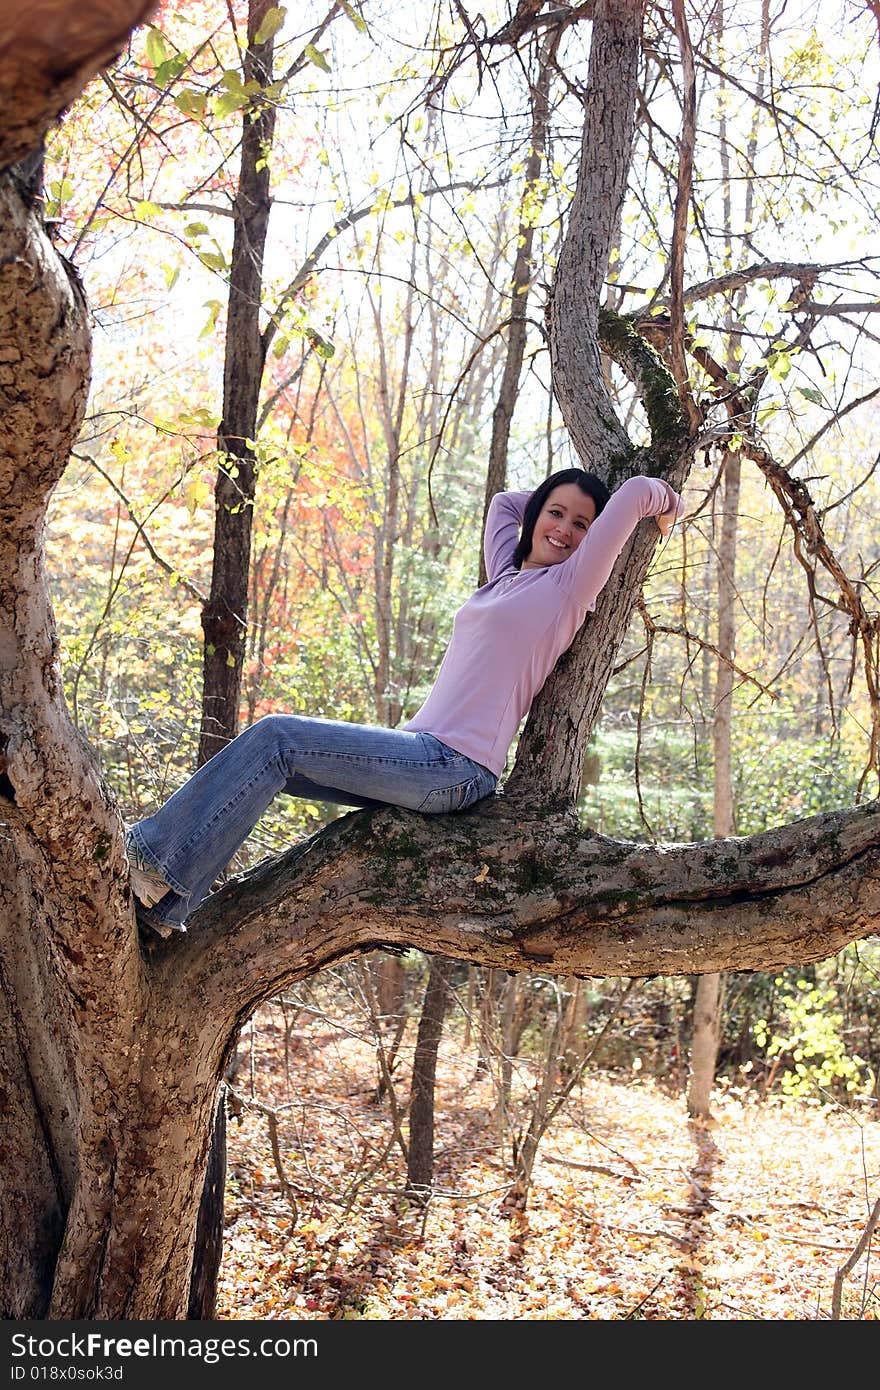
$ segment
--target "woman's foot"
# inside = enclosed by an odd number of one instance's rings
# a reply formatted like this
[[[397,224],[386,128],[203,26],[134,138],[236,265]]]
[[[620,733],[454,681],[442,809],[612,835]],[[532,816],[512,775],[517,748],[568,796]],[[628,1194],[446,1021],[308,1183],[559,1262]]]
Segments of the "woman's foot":
[[[131,827],[125,827],[125,851],[129,866],[131,886],[136,899],[148,909],[153,906],[172,889],[144,857],[136,840]]]
[[[140,903],[136,898],[135,903],[135,915],[138,926],[145,937],[156,936],[166,939],[179,933],[185,933],[187,929],[183,926],[174,926],[154,920],[142,907]]]

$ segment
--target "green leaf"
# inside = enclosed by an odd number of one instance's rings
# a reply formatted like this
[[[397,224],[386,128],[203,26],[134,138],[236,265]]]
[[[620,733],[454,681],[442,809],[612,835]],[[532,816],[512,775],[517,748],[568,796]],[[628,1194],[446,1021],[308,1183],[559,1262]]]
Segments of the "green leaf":
[[[259,45],[265,43],[277,33],[283,25],[287,13],[286,6],[273,6],[266,13],[254,37],[254,44]]]
[[[169,289],[173,288],[177,281],[180,271],[180,266],[164,265],[163,270],[166,286]]]
[[[166,61],[168,56],[164,36],[158,29],[151,27],[148,32],[146,40],[146,51],[148,59],[154,68],[158,68],[162,63]]]
[[[154,202],[147,200],[142,200],[135,205],[134,212],[134,216],[140,220],[147,220],[161,213],[162,209]]]
[[[164,87],[181,73],[188,63],[185,55],[178,53],[158,65],[155,71],[155,80],[157,84]]]
[[[201,406],[189,411],[183,411],[180,418],[186,422],[196,424],[208,430],[215,431],[219,425],[219,417],[205,407]],[[205,307],[216,306],[218,312],[222,305],[220,301],[207,301]]]
[[[782,382],[789,374],[791,370],[791,361],[789,355],[783,353],[771,354],[767,357],[767,368],[770,375],[777,381]]]
[[[330,66],[324,53],[319,50],[312,44],[307,44],[303,51],[305,57],[311,62],[327,73],[331,72]]]
[[[248,104],[249,99],[246,94],[242,92],[228,92],[215,99],[213,106],[216,115],[222,117],[232,113]]]
[[[313,328],[307,327],[305,331],[305,335],[310,344],[319,357],[328,360],[334,356],[335,352],[335,347],[333,343],[325,339]]]
[[[820,405],[824,404],[822,393],[815,388],[797,387],[799,393],[812,403]]]
[[[237,69],[230,69],[224,71],[220,84],[230,91],[240,94],[244,92],[244,86],[241,74]]]
[[[72,197],[74,189],[72,181],[67,177],[54,181],[49,184],[49,191],[52,198],[59,204],[66,202]]]
[[[186,115],[200,118],[204,116],[207,102],[206,94],[192,89],[186,89],[175,94],[173,100],[178,109]]]
[[[209,316],[200,334],[200,337],[208,336],[213,330],[217,321],[218,316],[222,309],[222,302],[218,300],[208,300],[205,305],[209,310]]]
[[[184,229],[185,235],[189,237],[196,237],[209,234],[207,225],[199,221],[187,223]]]
[[[341,0],[343,10],[359,32],[364,33],[368,33],[368,25],[361,15],[356,11],[353,5],[346,0]]]

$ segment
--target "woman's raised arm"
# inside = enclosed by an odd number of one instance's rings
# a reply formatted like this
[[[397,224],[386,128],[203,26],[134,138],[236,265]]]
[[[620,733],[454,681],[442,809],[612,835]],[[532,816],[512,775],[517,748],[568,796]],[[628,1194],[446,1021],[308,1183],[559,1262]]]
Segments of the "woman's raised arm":
[[[490,503],[486,522],[484,542],[484,554],[488,580],[493,580],[509,565],[519,539],[519,535],[526,506],[532,495],[532,491],[509,491],[495,494]]]
[[[647,517],[655,517],[663,534],[667,534],[675,519],[682,515],[684,507],[677,493],[666,483],[658,479],[637,476],[626,480],[613,494],[601,514],[592,524],[573,556],[551,571],[553,578],[585,611],[594,609],[597,597],[606,583],[623,548],[639,521]]]

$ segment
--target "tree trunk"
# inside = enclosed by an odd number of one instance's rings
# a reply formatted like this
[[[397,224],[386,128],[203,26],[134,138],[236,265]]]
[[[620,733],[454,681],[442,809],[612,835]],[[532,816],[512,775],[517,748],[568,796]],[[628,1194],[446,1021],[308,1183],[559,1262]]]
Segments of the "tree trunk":
[[[571,993],[565,1010],[560,1047],[564,1070],[568,1073],[572,1073],[583,1066],[587,1050],[586,1031],[589,1013],[589,995],[583,980],[574,980],[569,982]]]
[[[194,1250],[190,1276],[188,1315],[189,1320],[212,1320],[215,1312],[217,1288],[223,1248],[225,1186],[227,1163],[227,1141],[225,1087],[221,1087],[216,1109],[204,1182],[197,1219]]]
[[[532,92],[532,117],[530,146],[525,168],[521,219],[517,229],[515,257],[510,292],[510,325],[507,337],[507,350],[498,397],[493,413],[492,428],[484,501],[483,532],[492,498],[506,486],[509,437],[518,390],[527,335],[527,310],[530,285],[533,272],[533,248],[536,219],[532,201],[537,195],[547,137],[549,84],[552,70],[551,53],[545,49],[541,55],[536,82]],[[479,585],[485,584],[487,579],[484,556],[481,549],[479,564]]]
[[[265,353],[260,331],[263,261],[270,210],[270,158],[275,122],[275,103],[268,101],[244,108],[240,172],[234,209],[235,215],[225,346],[223,412],[218,438],[221,460],[215,491],[215,522],[211,591],[202,613],[204,640],[204,678],[198,766],[237,734],[247,627],[251,536],[256,484],[255,436]],[[273,38],[257,45],[254,39],[273,0],[248,0],[248,46],[244,58],[243,82],[259,81],[263,87],[272,82]]]
[[[709,1119],[711,1094],[715,1079],[720,1031],[723,977],[716,972],[698,977],[695,990],[687,1102],[688,1114],[695,1118]]]
[[[381,1015],[385,1019],[399,1019],[405,1008],[406,982],[403,964],[399,955],[378,952],[371,959],[369,964],[374,981],[374,985]]]
[[[59,816],[51,817],[58,833],[56,856],[41,870],[23,849],[22,822],[33,821],[26,781],[17,758],[12,765],[17,804],[9,813],[13,839],[2,841],[0,916],[3,1034],[0,1073],[6,1120],[3,1143],[4,1184],[0,1212],[0,1307],[5,1318],[177,1318],[185,1313],[194,1230],[223,1046],[215,1031],[194,1016],[192,999],[179,996],[176,969],[153,968],[138,950],[119,838],[98,864],[79,845],[66,848]],[[68,876],[68,856],[83,864],[76,881],[59,891],[58,875]]]
[[[501,978],[500,1041],[500,1082],[498,1103],[501,1116],[505,1116],[509,1108],[513,1075],[513,1060],[518,1050],[519,1034],[517,1027],[517,1015],[519,1004],[519,981],[514,975]]]
[[[716,837],[728,837],[736,833],[731,761],[732,706],[736,624],[736,549],[741,467],[738,453],[727,453],[724,469],[724,500],[720,543],[718,549],[718,658],[713,725],[714,765],[714,833]],[[710,1099],[715,1077],[722,1016],[723,981],[720,975],[713,972],[699,977],[696,989],[687,1102],[688,1111],[693,1117],[709,1118]]]
[[[436,1065],[444,1018],[448,1002],[448,983],[454,967],[454,961],[435,956],[431,962],[418,1032],[412,1072],[407,1175],[407,1190],[421,1198],[429,1196],[433,1182],[434,1144],[434,1108]]]
[[[613,488],[635,471],[662,472],[676,486],[686,474],[692,453],[672,380],[654,353],[616,316],[599,311],[610,249],[616,236],[630,163],[641,38],[642,0],[598,0],[593,25],[579,175],[549,305],[550,348],[554,392],[583,467],[600,475]],[[617,650],[624,636],[659,533],[653,523],[638,527],[603,591],[599,613],[590,615],[533,704],[518,747],[515,767],[505,787],[506,795],[535,804],[573,806],[579,794],[585,750],[599,713]],[[652,433],[652,449],[638,459],[608,395],[600,366],[600,344],[634,380],[646,406]]]
[[[221,459],[215,491],[215,522],[211,590],[201,615],[204,638],[202,719],[197,762],[200,766],[237,733],[247,630],[251,537],[256,485],[255,437],[265,354],[260,332],[263,260],[270,212],[270,158],[275,122],[275,104],[270,101],[244,109],[239,180],[237,190],[225,346],[223,412],[217,441]],[[215,1175],[225,1173],[225,1112],[221,1104],[217,1112],[198,1221],[190,1295],[190,1317],[212,1317],[222,1249],[224,1191]],[[272,0],[249,0],[243,81],[272,82],[274,39],[258,44],[254,41]]]
[[[713,758],[714,836],[729,837],[736,833],[732,767],[732,733],[737,591],[736,586],[736,560],[741,474],[741,454],[728,451],[723,462],[724,494],[720,542],[717,552],[718,578],[718,657],[713,720]],[[692,1117],[709,1118],[711,1092],[714,1084],[722,1024],[724,982],[721,976],[711,972],[697,979],[687,1104]],[[726,247],[729,263],[733,260],[731,193],[724,87],[722,83],[720,118],[721,152]],[[769,40],[769,0],[762,0],[762,60],[766,65]],[[723,42],[725,17],[723,3],[717,3],[714,19],[719,48]],[[754,170],[757,145],[757,120],[755,116],[748,149],[748,168]],[[754,183],[751,174],[747,179],[744,222],[751,222]],[[730,372],[736,371],[733,335],[728,337],[727,366]],[[735,328],[733,311],[728,311],[727,330]],[[763,65],[758,96],[763,91]]]

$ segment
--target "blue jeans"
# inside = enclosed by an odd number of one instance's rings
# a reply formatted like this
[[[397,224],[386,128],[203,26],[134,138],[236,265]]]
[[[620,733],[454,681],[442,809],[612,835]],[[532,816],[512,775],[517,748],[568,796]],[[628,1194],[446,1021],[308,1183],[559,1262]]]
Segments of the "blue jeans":
[[[428,814],[456,812],[493,792],[498,780],[493,773],[428,734],[290,715],[265,716],[224,747],[198,771],[155,814],[134,825],[133,834],[144,858],[172,890],[151,908],[138,911],[151,921],[179,927],[197,907],[278,792],[357,808],[389,804]]]

